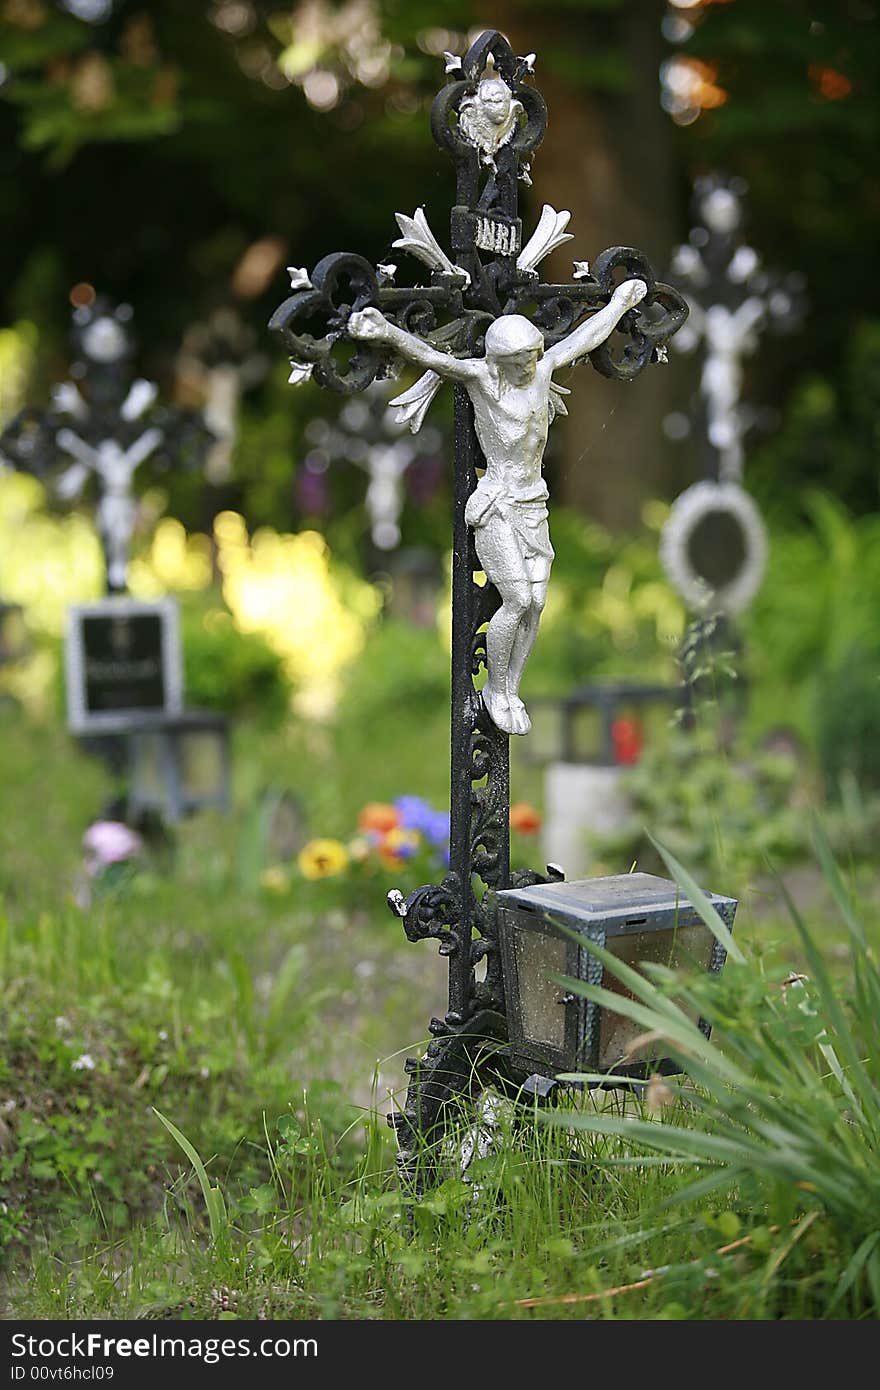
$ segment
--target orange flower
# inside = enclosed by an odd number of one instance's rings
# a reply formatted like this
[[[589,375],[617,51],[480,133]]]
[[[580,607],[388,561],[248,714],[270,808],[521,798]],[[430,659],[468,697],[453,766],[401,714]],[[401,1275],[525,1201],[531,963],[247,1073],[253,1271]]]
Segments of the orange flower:
[[[378,847],[378,854],[383,864],[390,869],[398,868],[402,863],[416,852],[421,842],[421,838],[417,831],[394,828],[385,835]]]
[[[370,802],[363,807],[358,818],[358,827],[361,831],[385,834],[398,827],[400,818],[396,807],[388,803]]]
[[[511,828],[523,834],[534,834],[540,829],[542,822],[541,814],[528,803],[518,802],[510,806],[509,821]]]

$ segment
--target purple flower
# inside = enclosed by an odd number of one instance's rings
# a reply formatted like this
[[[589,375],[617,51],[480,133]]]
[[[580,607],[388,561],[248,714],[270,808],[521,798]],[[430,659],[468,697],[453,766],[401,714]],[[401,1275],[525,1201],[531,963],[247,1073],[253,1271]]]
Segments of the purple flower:
[[[111,821],[99,821],[92,824],[84,834],[82,844],[85,856],[85,870],[91,876],[95,876],[111,865],[141,855],[143,848],[143,842],[140,836],[128,826],[121,822]]]
[[[418,796],[406,795],[398,798],[394,803],[400,815],[400,824],[402,828],[416,830],[434,847],[443,846],[449,839],[449,812],[435,810],[424,800]]]

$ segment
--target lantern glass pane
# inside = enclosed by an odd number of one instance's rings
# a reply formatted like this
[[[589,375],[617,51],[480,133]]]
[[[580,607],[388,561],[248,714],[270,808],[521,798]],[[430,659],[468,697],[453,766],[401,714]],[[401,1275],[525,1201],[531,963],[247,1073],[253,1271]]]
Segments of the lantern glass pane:
[[[220,793],[223,782],[223,763],[222,740],[215,732],[203,731],[199,732],[188,732],[180,741],[181,779],[185,797],[189,800],[211,799]]]
[[[557,704],[535,702],[530,710],[532,725],[528,739],[517,741],[516,749],[520,752],[520,744],[525,745],[522,750],[529,761],[537,762],[552,762],[560,758],[560,732],[561,714]]]
[[[134,777],[137,799],[154,804],[161,804],[164,800],[165,791],[164,762],[164,741],[161,734],[139,734],[135,740],[135,766]]]
[[[654,932],[639,932],[608,938],[607,949],[625,963],[636,969],[644,962],[657,962],[672,968],[709,970],[715,938],[703,923]],[[604,1071],[625,1063],[631,1064],[657,1054],[657,1040],[634,1050],[632,1044],[646,1031],[643,1025],[603,1007],[600,1013],[598,1067]],[[607,969],[603,979],[603,988],[626,999],[633,999],[633,994]]]
[[[589,763],[604,762],[606,751],[603,747],[602,714],[597,705],[583,704],[570,710],[570,746],[565,755],[572,761],[579,763]]]
[[[565,1044],[566,1009],[559,1001],[565,991],[559,984],[548,978],[551,972],[567,973],[567,945],[563,938],[517,927],[514,934],[514,942],[523,1032],[526,1041],[543,1043],[561,1051]]]
[[[671,731],[675,726],[672,703],[666,700],[643,702],[635,715],[641,724],[644,748],[654,751],[668,746]]]

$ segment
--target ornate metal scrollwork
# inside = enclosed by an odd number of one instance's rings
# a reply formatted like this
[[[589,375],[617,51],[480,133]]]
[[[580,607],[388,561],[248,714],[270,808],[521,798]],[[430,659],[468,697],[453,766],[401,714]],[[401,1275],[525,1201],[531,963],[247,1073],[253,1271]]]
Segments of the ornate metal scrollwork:
[[[394,915],[402,919],[406,936],[412,943],[433,938],[440,942],[439,954],[449,956],[459,950],[459,941],[455,931],[450,929],[459,919],[461,910],[461,889],[457,875],[451,873],[438,885],[422,885],[406,897],[398,890],[391,890],[387,896],[388,905]]]

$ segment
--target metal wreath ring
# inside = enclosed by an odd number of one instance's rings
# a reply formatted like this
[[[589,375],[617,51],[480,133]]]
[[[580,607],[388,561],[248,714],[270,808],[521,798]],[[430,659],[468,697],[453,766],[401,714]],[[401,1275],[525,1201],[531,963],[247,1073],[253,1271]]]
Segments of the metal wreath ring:
[[[766,565],[768,547],[766,529],[755,502],[738,483],[704,480],[690,487],[675,500],[662,533],[659,547],[661,562],[671,584],[691,608],[698,611],[713,606],[731,615],[740,612],[750,603],[760,587]],[[738,573],[719,589],[713,589],[691,563],[689,541],[697,526],[708,516],[721,511],[736,521],[743,538],[744,557]]]

